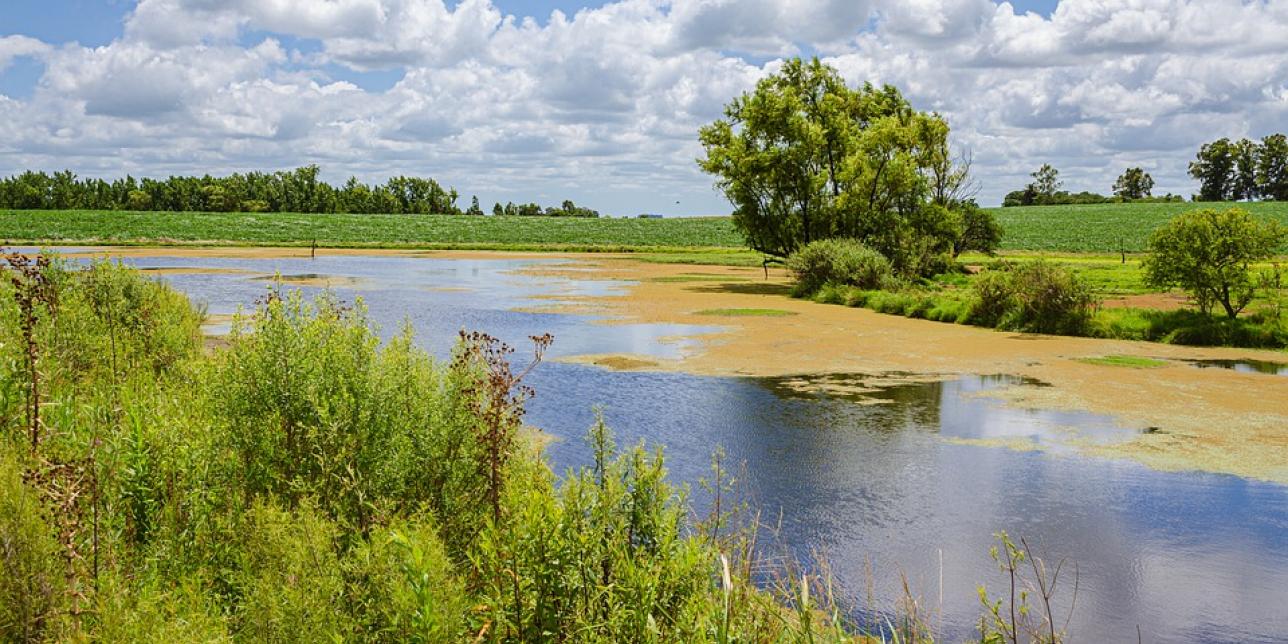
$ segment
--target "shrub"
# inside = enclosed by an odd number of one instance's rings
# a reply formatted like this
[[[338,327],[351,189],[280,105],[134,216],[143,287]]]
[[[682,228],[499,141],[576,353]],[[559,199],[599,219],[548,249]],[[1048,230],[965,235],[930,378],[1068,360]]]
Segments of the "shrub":
[[[987,271],[976,278],[972,285],[976,299],[970,318],[978,324],[1032,332],[1074,335],[1084,335],[1089,327],[1097,301],[1090,287],[1068,269],[1042,261],[1035,261],[1016,266],[1008,270]]]
[[[345,585],[338,559],[332,545],[338,536],[336,527],[305,501],[292,513],[264,504],[256,504],[247,510],[237,534],[243,541],[239,544],[239,570],[234,582],[241,598],[236,622],[238,631],[245,639],[255,641],[333,641],[352,632],[354,627],[342,610],[337,610],[344,597]]]
[[[790,256],[786,264],[797,280],[795,291],[798,295],[812,295],[828,283],[870,289],[880,287],[892,274],[890,261],[878,252],[855,240],[837,238],[812,242]]]
[[[1091,288],[1068,269],[1042,261],[1021,264],[1012,273],[1013,286],[1016,300],[1016,328],[1033,332],[1079,335],[1085,333],[1098,302]]]
[[[38,493],[23,482],[20,464],[0,447],[0,640],[8,642],[43,642],[51,629],[63,596],[63,570],[61,564],[61,551],[51,528],[42,517],[44,508]]]
[[[1014,306],[1015,300],[1011,274],[1005,269],[999,270],[995,269],[986,271],[977,276],[971,284],[976,300],[971,312],[971,319],[974,323],[985,326],[998,326],[1003,318]]]
[[[1284,228],[1274,221],[1259,221],[1244,210],[1234,208],[1224,211],[1208,209],[1183,213],[1152,233],[1148,243],[1149,253],[1143,264],[1148,285],[1162,289],[1180,287],[1187,291],[1204,313],[1209,313],[1219,303],[1229,319],[1234,319],[1252,301],[1257,291],[1250,265],[1272,256],[1287,234]]]

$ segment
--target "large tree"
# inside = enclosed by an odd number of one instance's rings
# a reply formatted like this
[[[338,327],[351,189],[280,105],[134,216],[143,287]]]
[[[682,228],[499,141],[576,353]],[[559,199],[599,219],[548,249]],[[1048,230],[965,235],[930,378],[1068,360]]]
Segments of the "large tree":
[[[1030,185],[1033,191],[1039,198],[1044,197],[1048,198],[1053,197],[1063,184],[1058,178],[1059,173],[1058,170],[1049,164],[1043,164],[1040,168],[1031,174],[1034,180]]]
[[[1260,187],[1257,181],[1257,162],[1261,147],[1255,142],[1245,138],[1238,141],[1232,145],[1231,150],[1233,165],[1230,190],[1230,199],[1240,201],[1257,199],[1260,195]]]
[[[1124,200],[1139,199],[1150,196],[1154,183],[1152,176],[1139,167],[1129,168],[1120,175],[1113,186],[1113,193]]]
[[[1196,200],[1203,201],[1221,201],[1229,199],[1231,192],[1235,163],[1233,152],[1233,145],[1226,137],[1202,145],[1194,161],[1189,164],[1189,174],[1200,182],[1200,190]]]
[[[1271,135],[1262,139],[1257,165],[1257,180],[1260,195],[1264,198],[1280,201],[1288,201],[1288,137],[1281,133]]]
[[[717,185],[734,206],[733,221],[753,249],[781,259],[813,240],[836,237],[857,238],[886,255],[901,269],[918,271],[910,254],[948,253],[962,218],[950,216],[971,186],[964,170],[950,158],[947,124],[937,115],[915,111],[894,86],[849,88],[836,70],[816,60],[791,59],[776,73],[761,80],[753,91],[735,98],[725,109],[725,118],[701,128],[700,140],[707,154],[698,161],[701,168],[717,177]]]

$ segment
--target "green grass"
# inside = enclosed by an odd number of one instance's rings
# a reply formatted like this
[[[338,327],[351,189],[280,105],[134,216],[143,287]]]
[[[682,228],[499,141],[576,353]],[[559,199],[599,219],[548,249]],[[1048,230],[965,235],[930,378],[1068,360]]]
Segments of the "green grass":
[[[716,309],[708,309],[697,311],[694,314],[701,315],[735,317],[779,317],[797,315],[795,312],[777,309],[757,308],[718,308]]]
[[[1002,251],[1036,251],[1114,253],[1123,250],[1129,253],[1144,251],[1147,238],[1152,231],[1180,213],[1194,209],[1240,207],[1258,216],[1272,218],[1288,225],[1288,202],[1259,202],[1255,203],[1158,203],[1015,207],[990,209],[1003,229]]]
[[[1144,357],[1124,355],[1111,355],[1105,356],[1080,358],[1076,361],[1094,365],[1122,367],[1129,368],[1159,368],[1167,365],[1168,361]]]

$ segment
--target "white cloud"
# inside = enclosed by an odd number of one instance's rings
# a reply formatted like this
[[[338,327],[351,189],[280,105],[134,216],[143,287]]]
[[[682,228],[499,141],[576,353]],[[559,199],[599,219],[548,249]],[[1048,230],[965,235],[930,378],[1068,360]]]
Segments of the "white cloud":
[[[425,173],[490,199],[577,199],[620,214],[648,210],[721,211],[727,208],[695,167],[697,127],[720,116],[724,103],[778,65],[777,57],[819,51],[851,82],[893,83],[921,108],[938,110],[950,120],[957,143],[973,150],[985,201],[996,201],[1043,161],[1063,169],[1068,188],[1106,191],[1122,167],[1140,164],[1153,172],[1161,191],[1193,192],[1184,167],[1200,142],[1219,136],[1258,136],[1288,129],[1288,59],[1281,42],[1288,29],[1288,3],[1229,0],[1063,0],[1050,17],[1022,12],[990,0],[624,0],[543,20],[510,16],[481,0],[140,0],[118,40],[98,48],[50,43],[19,35],[0,37],[0,73],[17,56],[39,57],[47,67],[33,95],[22,100],[0,97],[0,171],[69,167],[86,174],[216,172],[320,163],[331,180],[352,173],[371,180],[397,173]],[[362,90],[364,72],[392,69],[403,78],[386,91]],[[355,73],[353,82],[335,82],[337,68]]]
[[[0,72],[10,65],[14,59],[25,56],[36,57],[44,57],[52,48],[40,40],[20,35],[0,36]]]

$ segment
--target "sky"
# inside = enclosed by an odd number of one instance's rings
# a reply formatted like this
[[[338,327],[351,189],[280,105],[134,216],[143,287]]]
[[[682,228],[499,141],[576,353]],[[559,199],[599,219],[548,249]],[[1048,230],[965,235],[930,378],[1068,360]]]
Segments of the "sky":
[[[1259,137],[1288,130],[1288,0],[1037,0],[1009,3],[990,0],[417,0],[6,0],[0,4],[0,174],[68,168],[83,176],[214,174],[318,164],[327,180],[381,181],[398,174],[430,176],[482,201],[575,201],[610,214],[726,214],[731,208],[696,165],[698,128],[720,117],[723,106],[792,56],[820,56],[852,83],[893,83],[919,109],[936,111],[948,119],[954,147],[971,155],[981,203],[994,206],[1043,162],[1059,168],[1066,189],[1106,192],[1125,167],[1142,166],[1156,178],[1156,191],[1190,195],[1198,188],[1185,172],[1200,143],[1222,137]]]

